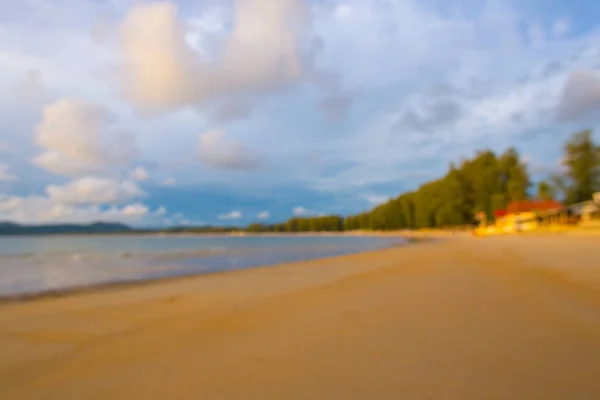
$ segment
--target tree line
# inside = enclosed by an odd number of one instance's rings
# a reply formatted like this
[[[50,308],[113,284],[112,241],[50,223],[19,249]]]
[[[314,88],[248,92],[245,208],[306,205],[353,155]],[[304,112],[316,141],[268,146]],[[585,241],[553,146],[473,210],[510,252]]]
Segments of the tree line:
[[[484,213],[489,221],[494,219],[494,210],[503,209],[511,202],[535,198],[545,200],[557,199],[568,205],[592,199],[592,194],[600,190],[600,146],[594,143],[591,131],[586,130],[572,135],[563,148],[562,172],[538,183],[535,190],[526,164],[515,148],[510,148],[500,154],[487,150],[478,151],[473,158],[461,160],[458,164],[451,163],[446,174],[441,178],[424,184],[414,191],[402,194],[371,210],[344,218],[340,216],[328,216],[308,218],[294,217],[283,223],[275,224],[252,224],[245,229],[249,232],[305,232],[367,230],[390,230],[461,227],[476,224],[476,213]]]
[[[344,230],[344,219],[340,216],[321,216],[319,217],[294,217],[283,223],[273,224],[259,224],[257,223],[249,225],[246,229],[247,232],[255,233],[264,232],[339,232]]]

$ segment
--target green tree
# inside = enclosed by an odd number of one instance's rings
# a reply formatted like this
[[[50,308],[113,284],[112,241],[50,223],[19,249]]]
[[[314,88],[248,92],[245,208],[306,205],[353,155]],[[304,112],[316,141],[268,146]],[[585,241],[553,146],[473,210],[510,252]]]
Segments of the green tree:
[[[470,214],[471,208],[468,201],[467,192],[467,185],[461,172],[452,164],[448,173],[444,179],[439,182],[439,187],[437,193],[439,197],[439,203],[436,208],[435,213],[435,225],[440,227],[464,225],[471,219]]]
[[[412,229],[415,227],[414,218],[414,193],[406,193],[400,197],[400,205],[399,212],[401,212],[404,220],[403,228]]]
[[[555,198],[555,190],[553,186],[549,183],[546,181],[541,181],[538,183],[537,194],[537,198],[541,200],[554,200]]]
[[[593,142],[591,130],[586,130],[574,134],[564,147],[565,154],[562,163],[566,170],[564,177],[557,177],[558,184],[564,188],[565,192],[565,203],[570,204],[590,200],[595,192],[600,190],[600,147]]]
[[[285,232],[297,232],[298,230],[298,218],[292,218],[286,222],[284,226]]]
[[[527,192],[531,185],[525,164],[521,162],[518,152],[514,148],[510,148],[501,155],[498,161],[499,177],[501,188],[501,192],[505,194],[505,199],[506,203],[513,201],[519,201],[524,200],[528,197]]]
[[[495,205],[492,204],[492,197],[497,193],[505,193],[505,186],[500,174],[501,170],[498,165],[498,160],[496,156],[493,152],[489,151],[478,152],[476,156],[473,160],[467,161],[463,164],[462,169],[469,184],[468,194],[469,202],[472,206],[471,211],[473,215],[478,212],[482,211],[486,213],[488,218],[492,218]]]

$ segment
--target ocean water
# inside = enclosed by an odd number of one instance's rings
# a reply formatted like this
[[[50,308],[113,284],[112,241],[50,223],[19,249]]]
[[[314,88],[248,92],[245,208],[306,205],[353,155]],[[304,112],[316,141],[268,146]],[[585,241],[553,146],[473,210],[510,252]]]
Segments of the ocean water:
[[[97,236],[28,236],[0,237],[0,297],[8,297],[58,291],[114,283],[131,282],[240,269],[327,257],[389,247],[405,243],[405,239],[396,237],[340,236],[190,236]]]

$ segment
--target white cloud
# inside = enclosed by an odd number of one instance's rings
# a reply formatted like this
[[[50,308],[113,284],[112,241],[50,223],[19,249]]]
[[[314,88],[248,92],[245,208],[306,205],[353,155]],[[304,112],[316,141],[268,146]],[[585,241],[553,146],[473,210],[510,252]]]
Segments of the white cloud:
[[[259,166],[259,158],[252,151],[241,144],[229,139],[227,139],[223,131],[216,130],[203,133],[199,137],[199,141],[198,152],[200,160],[207,165],[214,168],[225,169],[253,169]]]
[[[271,215],[269,211],[264,211],[257,213],[256,217],[259,219],[263,220],[270,219]]]
[[[127,181],[121,182],[109,179],[93,177],[84,177],[62,186],[54,185],[49,185],[46,189],[47,195],[54,201],[60,204],[76,205],[87,204],[95,204],[93,205],[124,203],[134,198],[145,195],[133,182]]]
[[[64,99],[48,106],[44,109],[42,122],[36,127],[36,143],[48,150],[56,152],[77,161],[95,164],[104,162],[108,155],[105,150],[102,141],[102,130],[110,122],[110,117],[107,111],[102,107],[75,100]]]
[[[88,223],[100,221],[107,222],[115,222],[134,223],[144,221],[149,218],[146,207],[140,204],[125,205],[121,208],[113,206],[103,209],[96,205],[81,205],[77,206],[58,203],[51,198],[38,196],[26,197],[11,196],[9,197],[0,197],[0,220],[7,220],[19,223],[29,224],[52,223]]]
[[[372,204],[374,205],[378,205],[382,204],[386,202],[390,199],[388,196],[372,195],[367,197],[367,201]]]
[[[129,162],[135,152],[135,143],[132,137],[122,133],[118,133],[111,129],[114,118],[105,108],[79,100],[62,99],[44,108],[42,120],[35,129],[35,142],[46,151],[33,159],[33,163],[54,173],[73,175],[85,173],[107,167],[115,163]]]
[[[134,204],[133,204],[125,206],[121,211],[124,216],[131,217],[142,217],[148,215],[149,211],[148,207],[142,204],[138,203]]]
[[[144,107],[167,107],[183,105],[193,100],[198,83],[194,75],[196,66],[195,56],[184,40],[184,28],[178,19],[177,8],[174,4],[167,2],[158,2],[149,4],[141,4],[133,8],[128,14],[123,22],[121,29],[121,35],[124,63],[124,78],[126,85],[127,93],[133,101]]]
[[[227,5],[214,2],[209,8],[204,9],[202,13],[193,16],[186,19],[188,29],[186,31],[185,37],[186,43],[198,53],[201,59],[211,59],[215,57],[222,38],[226,36],[232,21]]]
[[[167,211],[166,207],[162,206],[159,207],[159,208],[155,210],[152,214],[155,216],[162,216],[166,215]]]
[[[5,182],[14,181],[18,180],[16,176],[10,172],[10,168],[8,165],[4,164],[0,164],[0,182]]]
[[[243,213],[240,211],[235,210],[226,214],[222,214],[218,216],[218,219],[223,220],[235,220],[240,219],[243,217]]]
[[[561,37],[567,34],[571,28],[571,24],[569,19],[565,18],[562,18],[555,21],[552,26],[552,33],[556,36]]]
[[[174,178],[170,177],[166,178],[159,184],[162,186],[166,187],[173,186],[176,184],[176,180]]]
[[[53,151],[47,151],[37,156],[32,159],[33,164],[41,168],[58,175],[71,176],[76,176],[98,174],[102,174],[105,170],[105,166],[96,165],[72,159]]]
[[[302,206],[297,206],[292,209],[293,216],[303,216],[313,214],[313,212]]]
[[[121,36],[126,92],[132,101],[142,107],[152,109],[170,108],[203,103],[223,95],[259,91],[273,88],[299,79],[303,74],[298,33],[300,27],[306,20],[305,4],[299,0],[247,0],[235,2],[233,27],[216,59],[212,60],[203,59],[191,48],[186,40],[186,27],[180,19],[177,8],[172,2],[162,2],[136,5],[127,15],[121,26]]]
[[[148,179],[149,175],[148,171],[145,168],[141,167],[137,167],[132,171],[131,176],[131,178],[139,182],[144,181]]]
[[[0,153],[6,153],[10,151],[10,147],[7,143],[1,142],[0,143]]]

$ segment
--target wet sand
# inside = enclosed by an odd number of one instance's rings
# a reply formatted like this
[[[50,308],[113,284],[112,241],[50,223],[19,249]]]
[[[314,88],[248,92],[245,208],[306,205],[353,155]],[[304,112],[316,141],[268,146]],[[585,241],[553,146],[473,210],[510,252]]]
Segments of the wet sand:
[[[457,238],[322,260],[169,281],[0,305],[0,398],[5,399],[508,399],[600,399],[600,237],[549,236],[533,237]]]

